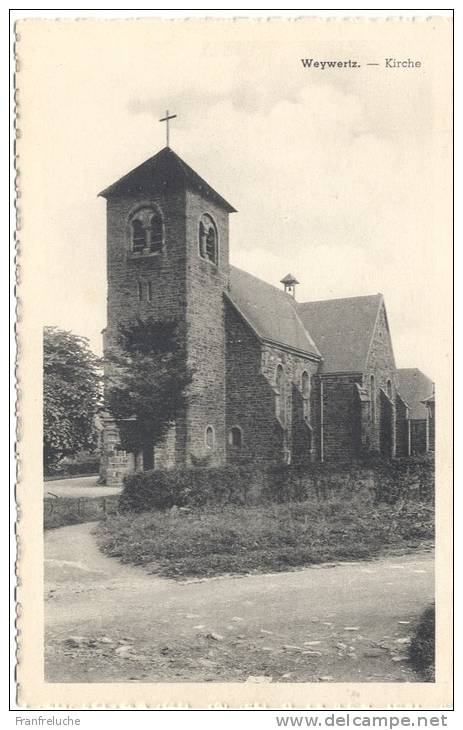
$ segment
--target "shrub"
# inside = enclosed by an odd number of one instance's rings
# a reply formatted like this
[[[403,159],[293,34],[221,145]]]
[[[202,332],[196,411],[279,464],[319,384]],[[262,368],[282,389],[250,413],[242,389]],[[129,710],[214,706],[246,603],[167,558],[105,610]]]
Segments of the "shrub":
[[[376,459],[364,464],[314,464],[306,466],[278,466],[263,468],[249,464],[231,465],[207,468],[202,464],[196,468],[143,472],[125,477],[120,509],[137,511],[169,509],[174,506],[178,507],[211,505],[302,502],[309,499],[328,500],[334,497],[349,498],[353,495],[361,492],[370,496],[378,503],[394,504],[409,500],[429,500],[434,494],[434,465],[432,457],[415,457],[410,459],[384,460]]]
[[[168,471],[152,471],[128,475],[124,481],[124,487],[120,500],[120,510],[142,511],[147,510],[165,510],[173,507],[233,504],[247,504],[249,488],[255,477],[247,468],[236,466],[219,467],[190,469],[176,469]]]
[[[429,453],[412,457],[396,459],[378,459],[373,467],[375,475],[375,488],[377,500],[393,504],[399,499],[407,499],[416,498],[424,500],[431,500],[434,496],[434,454]]]
[[[416,671],[427,681],[434,681],[435,675],[435,607],[433,603],[425,611],[422,615],[411,643],[409,651],[410,660]]]

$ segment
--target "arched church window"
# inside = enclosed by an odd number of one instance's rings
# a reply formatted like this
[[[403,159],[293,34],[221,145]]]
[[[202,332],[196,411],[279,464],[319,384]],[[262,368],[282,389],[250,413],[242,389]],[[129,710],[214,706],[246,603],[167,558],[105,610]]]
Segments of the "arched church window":
[[[388,379],[386,384],[387,394],[389,398],[392,398],[392,383],[390,379]]]
[[[150,251],[154,253],[154,252],[158,252],[162,249],[163,241],[163,223],[161,215],[157,212],[151,216],[149,233],[150,237]]]
[[[199,225],[199,251],[200,255],[202,258],[206,258],[206,230],[204,225],[202,221],[201,221]]]
[[[201,219],[199,225],[199,252],[201,257],[214,263],[217,264],[218,258],[218,248],[217,231],[213,220],[209,215],[204,214]]]
[[[302,383],[302,397],[307,400],[310,396],[310,377],[307,371],[302,372],[302,379],[301,377]]]
[[[309,418],[310,408],[310,377],[307,371],[303,371],[301,379],[301,386],[303,402],[303,414],[305,418]]]
[[[232,447],[237,448],[242,448],[242,432],[240,427],[235,426],[230,429],[229,436],[229,443]]]
[[[209,450],[214,448],[215,440],[215,436],[213,427],[209,424],[206,429],[205,436],[205,442],[206,446]]]
[[[142,221],[138,219],[134,219],[131,224],[132,230],[132,249],[134,253],[141,253],[145,247],[146,233]]]

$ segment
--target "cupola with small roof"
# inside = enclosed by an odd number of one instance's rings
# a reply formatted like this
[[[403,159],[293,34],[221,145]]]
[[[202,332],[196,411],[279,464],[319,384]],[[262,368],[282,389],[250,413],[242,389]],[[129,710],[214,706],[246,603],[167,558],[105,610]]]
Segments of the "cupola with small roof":
[[[283,278],[279,281],[284,285],[284,289],[285,293],[289,294],[295,298],[295,286],[300,283],[293,274],[289,273]]]

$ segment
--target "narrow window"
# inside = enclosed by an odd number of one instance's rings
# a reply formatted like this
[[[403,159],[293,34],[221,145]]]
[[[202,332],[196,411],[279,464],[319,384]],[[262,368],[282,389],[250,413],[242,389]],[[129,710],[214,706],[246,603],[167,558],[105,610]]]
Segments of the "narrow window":
[[[146,237],[146,233],[143,224],[140,220],[136,219],[132,221],[132,248],[134,253],[141,253],[145,247]]]
[[[202,258],[206,258],[206,230],[203,222],[200,222],[199,227],[199,249],[200,255]]]
[[[216,261],[216,234],[214,228],[211,226],[208,231],[206,238],[206,255],[209,260],[215,263]]]
[[[310,412],[310,377],[307,371],[302,372],[301,384],[303,403],[303,416],[308,419]]]
[[[143,291],[142,283],[140,280],[138,283],[138,300],[141,301],[142,301]]]
[[[392,383],[390,379],[388,379],[386,384],[387,392],[388,397],[392,399]]]
[[[152,285],[151,281],[149,281],[147,287],[147,298],[150,303],[152,300]]]
[[[232,427],[229,433],[229,443],[232,447],[237,448],[242,448],[242,433],[241,428],[234,426],[236,427]]]
[[[214,431],[213,427],[209,425],[206,429],[205,438],[206,447],[209,449],[213,449],[215,440]]]
[[[375,380],[375,376],[371,374],[370,379],[370,418],[373,423],[377,422],[376,421],[376,397]]]
[[[276,416],[282,421],[284,421],[285,412],[284,383],[284,373],[283,368],[281,364],[278,364],[276,372],[276,390],[277,392],[275,402]]]
[[[163,240],[163,226],[162,219],[159,213],[155,213],[151,218],[150,223],[150,251],[153,253],[157,253],[162,250]]]
[[[218,258],[218,248],[217,233],[214,221],[212,219],[209,215],[206,214],[202,216],[199,225],[199,253],[201,257],[214,263],[217,264]]]

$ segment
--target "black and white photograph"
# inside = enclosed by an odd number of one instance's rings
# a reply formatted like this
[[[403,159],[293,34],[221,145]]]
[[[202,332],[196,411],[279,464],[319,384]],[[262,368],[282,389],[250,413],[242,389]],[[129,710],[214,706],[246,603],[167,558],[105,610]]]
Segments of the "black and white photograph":
[[[24,609],[20,636],[19,693],[59,705],[185,702],[198,703],[302,702],[303,692],[344,704],[356,689],[359,705],[397,705],[448,706],[451,701],[451,266],[451,23],[448,17],[375,19],[243,19],[22,20],[16,26],[18,129],[19,362],[20,420],[19,528],[26,541],[20,570]]]

